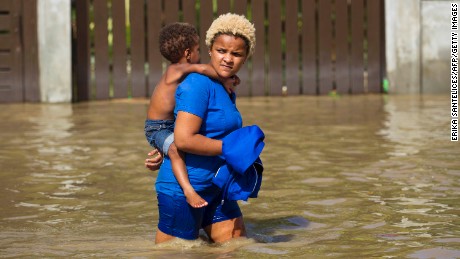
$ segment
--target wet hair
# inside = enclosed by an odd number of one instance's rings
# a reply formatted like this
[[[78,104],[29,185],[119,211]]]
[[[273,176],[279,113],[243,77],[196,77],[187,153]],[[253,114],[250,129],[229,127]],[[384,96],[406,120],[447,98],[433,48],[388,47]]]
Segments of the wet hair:
[[[206,34],[206,45],[210,50],[217,36],[224,34],[227,35],[231,35],[242,38],[246,42],[248,57],[249,57],[254,53],[256,41],[254,25],[249,22],[244,16],[231,13],[227,13],[219,16],[218,18],[214,20]]]
[[[191,49],[199,43],[199,36],[196,28],[189,24],[185,23],[176,22],[167,25],[162,28],[159,34],[159,44],[160,52],[164,58],[173,63],[177,63],[183,56],[186,49]]]

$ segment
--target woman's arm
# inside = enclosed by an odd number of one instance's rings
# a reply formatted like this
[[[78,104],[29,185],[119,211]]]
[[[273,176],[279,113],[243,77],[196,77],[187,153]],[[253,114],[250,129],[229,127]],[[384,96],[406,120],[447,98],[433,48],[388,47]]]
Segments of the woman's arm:
[[[209,138],[199,134],[199,130],[201,126],[202,122],[201,118],[195,115],[182,111],[178,111],[175,123],[174,137],[174,141],[177,148],[185,152],[194,154],[198,155],[211,156],[222,155],[222,141]]]

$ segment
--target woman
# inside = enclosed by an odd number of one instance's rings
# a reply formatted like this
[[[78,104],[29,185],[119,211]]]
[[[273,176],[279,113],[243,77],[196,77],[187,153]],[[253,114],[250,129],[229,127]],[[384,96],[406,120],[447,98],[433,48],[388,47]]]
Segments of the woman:
[[[156,187],[159,211],[159,222],[156,237],[156,243],[164,242],[177,237],[190,240],[197,239],[199,229],[203,228],[212,242],[224,242],[233,238],[245,236],[246,232],[241,211],[236,201],[224,200],[221,189],[212,184],[212,180],[219,167],[223,165],[225,161],[221,158],[222,152],[222,139],[230,133],[242,127],[242,118],[235,105],[235,94],[232,86],[224,87],[219,81],[211,79],[201,74],[189,74],[179,86],[176,92],[176,105],[175,109],[176,123],[174,134],[177,148],[187,153],[185,158],[190,182],[197,192],[208,202],[208,206],[201,208],[191,208],[187,203],[183,193],[172,172],[170,160],[166,157],[160,169],[156,182]],[[253,53],[255,44],[255,28],[245,17],[229,13],[218,17],[212,24],[207,32],[206,39],[206,44],[209,49],[210,63],[222,80],[232,78],[240,69],[249,56]]]

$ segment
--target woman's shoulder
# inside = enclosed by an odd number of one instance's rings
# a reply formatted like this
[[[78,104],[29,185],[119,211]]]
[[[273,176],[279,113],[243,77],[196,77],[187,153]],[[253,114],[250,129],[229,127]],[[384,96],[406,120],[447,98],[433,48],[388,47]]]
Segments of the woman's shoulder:
[[[202,74],[196,73],[191,73],[187,75],[183,81],[183,83],[192,82],[210,82],[211,80],[210,78]]]
[[[178,91],[187,91],[191,90],[194,91],[197,89],[203,89],[201,90],[209,89],[211,88],[213,84],[213,80],[210,78],[204,75],[197,73],[190,73],[179,85],[178,89],[180,90]]]

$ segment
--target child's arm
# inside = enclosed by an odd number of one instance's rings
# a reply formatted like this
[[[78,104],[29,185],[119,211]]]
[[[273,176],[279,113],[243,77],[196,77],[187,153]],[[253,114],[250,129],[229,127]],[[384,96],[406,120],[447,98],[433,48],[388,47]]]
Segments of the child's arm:
[[[165,73],[165,80],[167,84],[177,84],[187,75],[194,72],[202,74],[211,77],[211,78],[219,80],[219,77],[215,70],[208,64],[200,64],[180,63],[182,64],[176,63],[178,64],[173,64],[169,65]]]

